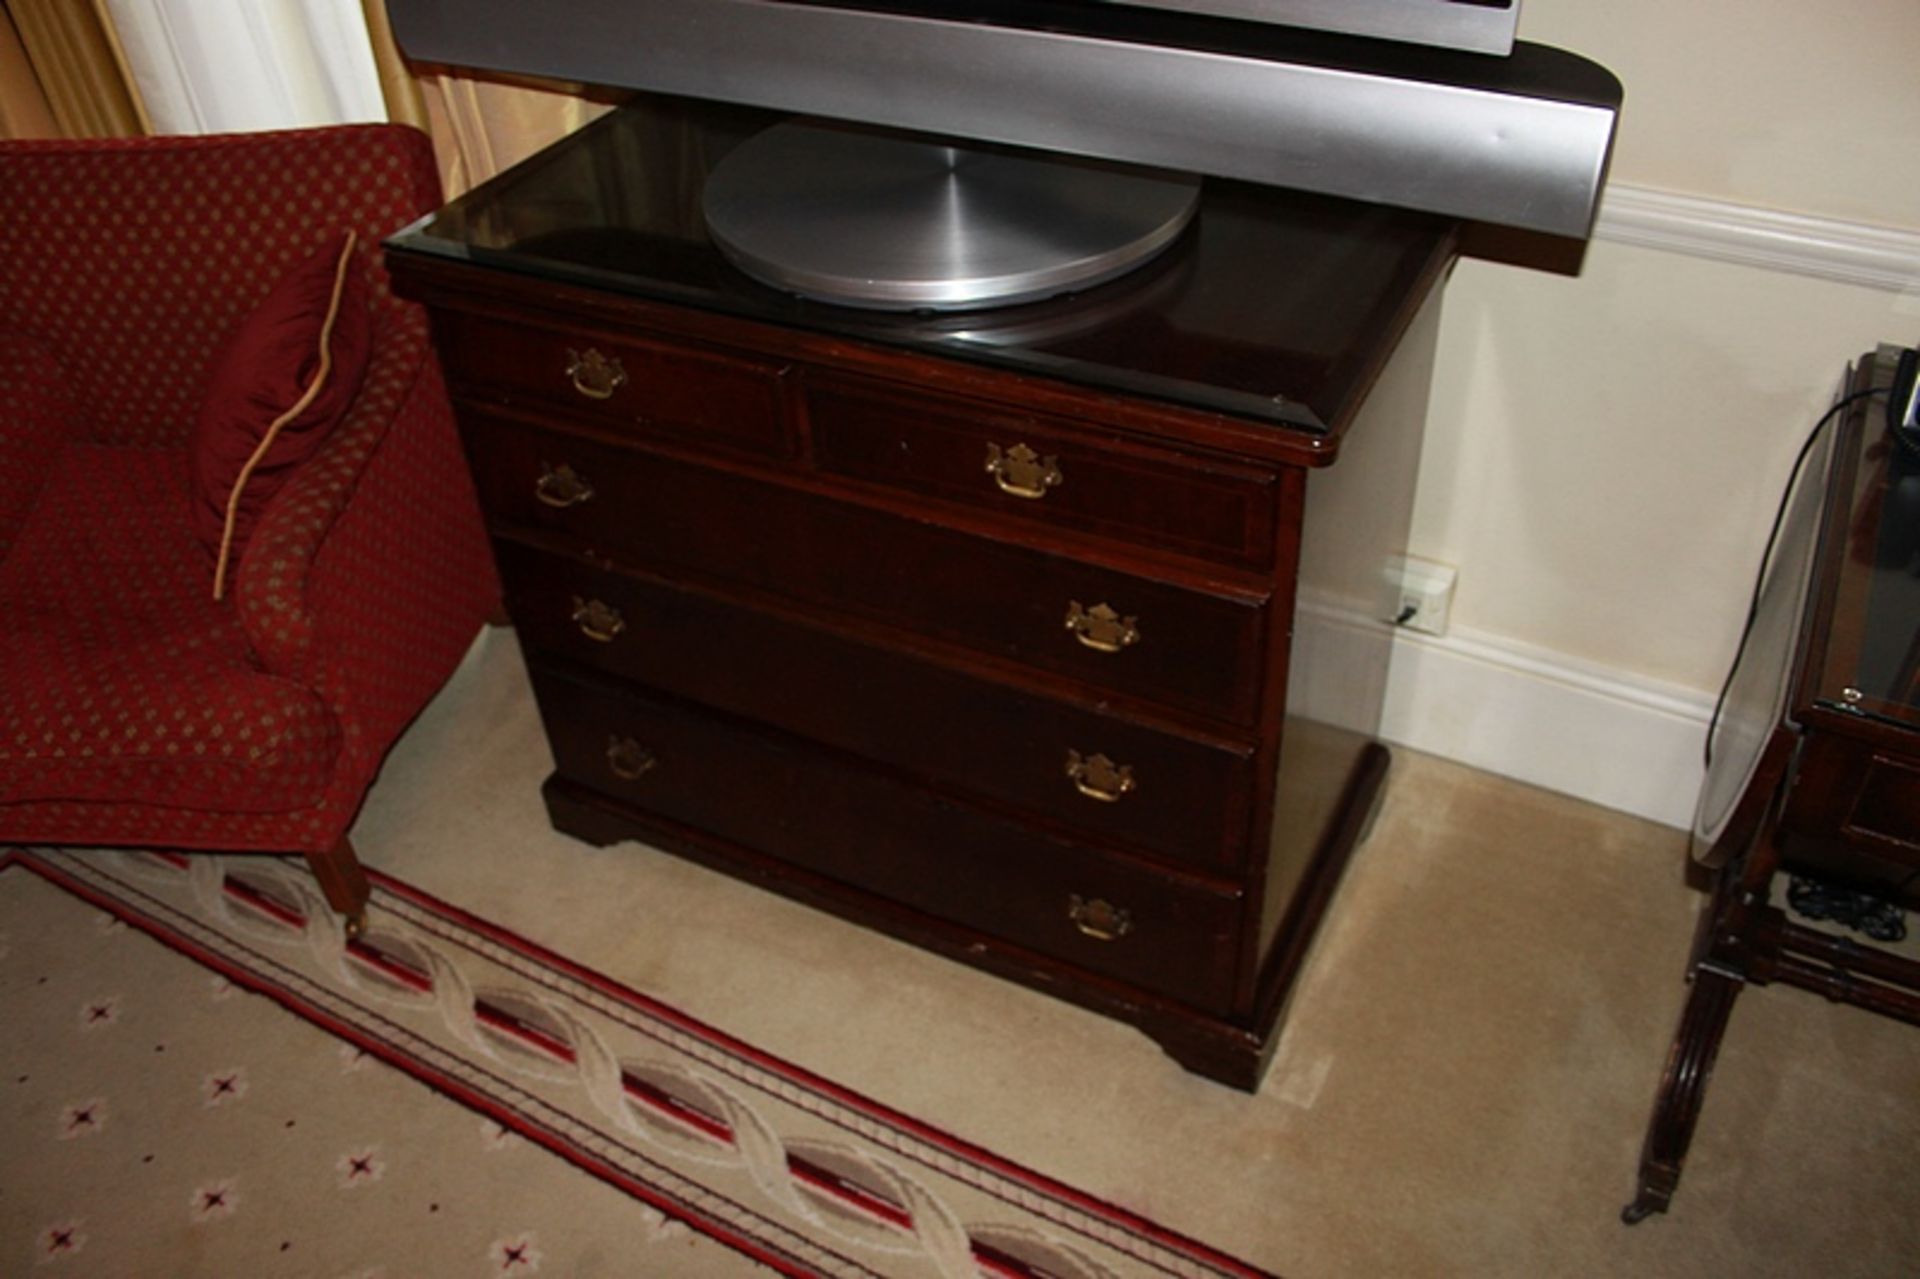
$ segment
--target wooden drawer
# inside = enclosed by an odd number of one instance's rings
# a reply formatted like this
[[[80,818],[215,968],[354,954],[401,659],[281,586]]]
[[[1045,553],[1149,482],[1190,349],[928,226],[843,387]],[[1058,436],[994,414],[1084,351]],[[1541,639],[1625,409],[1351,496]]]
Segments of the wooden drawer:
[[[500,531],[541,530],[565,535],[584,551],[615,560],[689,573],[909,631],[1128,694],[1246,724],[1253,723],[1260,695],[1267,598],[1218,593],[1147,578],[668,458],[485,416],[468,407],[461,416],[484,508]],[[542,502],[537,491],[542,476],[563,467],[590,483],[595,496],[563,509]],[[1115,634],[1128,618],[1134,641]]]
[[[718,598],[608,571],[499,538],[496,549],[513,617],[530,654],[551,654],[803,736],[1073,828],[1093,837],[1223,872],[1239,863],[1246,839],[1252,749],[1202,742],[965,675],[909,656]]]
[[[1843,830],[1849,837],[1890,852],[1899,852],[1909,864],[1920,863],[1920,766],[1913,761],[1876,755],[1856,791]]]
[[[557,410],[613,428],[764,455],[787,456],[793,451],[784,391],[785,367],[734,353],[625,335],[568,332],[444,311],[438,317],[449,377],[457,393],[527,410]]]
[[[1912,892],[1912,868],[1920,865],[1920,762],[1895,755],[1871,743],[1817,727],[1807,732],[1780,824],[1784,831],[1800,840],[1827,845],[1816,867],[1864,883],[1895,883]]]
[[[1239,894],[1157,874],[915,788],[784,735],[756,730],[724,717],[534,665],[531,673],[559,773],[638,812],[716,836],[740,847],[1074,966],[1219,1012],[1230,1002],[1240,903]],[[1073,917],[1077,909],[1086,928],[1119,935],[1104,939],[1085,933]]]
[[[1014,517],[1257,568],[1272,564],[1278,488],[1273,472],[1091,435],[1053,419],[990,406],[916,398],[877,384],[809,375],[805,398],[816,463],[825,471]]]

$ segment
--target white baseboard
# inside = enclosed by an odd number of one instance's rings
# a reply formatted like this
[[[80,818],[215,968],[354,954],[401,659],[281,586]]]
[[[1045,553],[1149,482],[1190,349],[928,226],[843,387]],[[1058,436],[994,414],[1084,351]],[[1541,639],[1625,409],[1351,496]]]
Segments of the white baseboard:
[[[1557,653],[1494,636],[1457,629],[1442,638],[1407,632],[1396,633],[1382,731],[1387,740],[1677,828],[1689,826],[1702,776],[1702,749],[1713,703],[1706,694],[1582,662]]]

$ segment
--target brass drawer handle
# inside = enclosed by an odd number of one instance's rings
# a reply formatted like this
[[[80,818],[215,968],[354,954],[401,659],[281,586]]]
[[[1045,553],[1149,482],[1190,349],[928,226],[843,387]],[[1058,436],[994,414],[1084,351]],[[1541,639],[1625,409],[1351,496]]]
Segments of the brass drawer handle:
[[[598,599],[584,600],[578,596],[574,596],[571,617],[585,636],[595,641],[605,643],[610,642],[625,629],[624,619],[619,610]]]
[[[1068,917],[1082,934],[1099,941],[1108,942],[1120,939],[1130,933],[1133,923],[1130,911],[1098,898],[1087,900],[1074,893],[1069,900]]]
[[[654,768],[657,763],[656,757],[640,745],[634,738],[617,736],[609,737],[606,759],[609,770],[617,777],[630,781],[637,779]]]
[[[1002,491],[1014,496],[1027,499],[1042,499],[1050,488],[1057,487],[1065,481],[1054,456],[1042,457],[1024,443],[1019,443],[1004,451],[996,444],[988,443],[985,469]]]
[[[552,466],[542,462],[542,473],[536,482],[535,489],[538,500],[551,507],[562,509],[587,502],[596,494],[593,486],[568,465]]]
[[[628,381],[628,376],[617,357],[605,357],[597,349],[589,348],[585,352],[567,351],[567,374],[574,389],[582,395],[595,400],[609,399],[616,389]]]
[[[1099,801],[1111,803],[1118,801],[1136,788],[1136,780],[1131,765],[1117,765],[1102,753],[1083,758],[1077,750],[1068,749],[1065,772],[1080,794]]]
[[[1100,652],[1115,653],[1138,642],[1141,638],[1136,617],[1122,617],[1105,603],[1086,609],[1077,601],[1071,600],[1064,625],[1082,645]]]

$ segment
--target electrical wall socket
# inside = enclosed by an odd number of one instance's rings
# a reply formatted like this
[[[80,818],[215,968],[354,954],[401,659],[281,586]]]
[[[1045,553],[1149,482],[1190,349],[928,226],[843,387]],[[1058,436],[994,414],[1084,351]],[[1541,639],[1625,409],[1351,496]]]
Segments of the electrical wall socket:
[[[1394,562],[1393,577],[1397,585],[1397,605],[1391,620],[1404,628],[1438,636],[1446,634],[1457,576],[1457,570],[1450,566],[1411,557],[1404,557]]]

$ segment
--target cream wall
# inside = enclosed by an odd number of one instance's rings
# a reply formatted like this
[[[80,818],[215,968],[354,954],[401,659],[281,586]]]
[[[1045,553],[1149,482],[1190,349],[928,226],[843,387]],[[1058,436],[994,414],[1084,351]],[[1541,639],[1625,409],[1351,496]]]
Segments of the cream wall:
[[[1914,108],[1920,103],[1920,2],[1903,0],[1521,0],[1520,38],[1572,49],[1609,67],[1627,87],[1614,176],[1630,183],[1893,225],[1920,225],[1920,165],[1914,164],[1920,133]]]
[[[1450,637],[1423,646],[1400,683],[1392,732],[1410,743],[1678,823],[1687,815],[1706,703],[1734,649],[1757,557],[1793,456],[1849,360],[1880,342],[1920,343],[1920,275],[1887,289],[1620,243],[1622,222],[1608,212],[1646,188],[1707,198],[1706,213],[1740,219],[1778,209],[1819,216],[1823,230],[1893,229],[1897,261],[1920,262],[1920,0],[1523,0],[1521,38],[1568,47],[1610,67],[1627,87],[1609,202],[1581,276],[1569,278],[1480,262],[1463,262],[1449,288],[1414,529],[1413,553],[1459,567]],[[1659,748],[1623,743],[1611,756],[1536,738],[1581,737],[1585,722],[1555,701],[1555,681],[1611,700],[1607,713],[1664,715]],[[1483,702],[1533,698],[1537,730],[1500,729]],[[1598,766],[1620,775],[1611,790],[1582,782]]]
[[[1751,577],[1792,459],[1851,358],[1885,340],[1920,341],[1920,312],[1900,316],[1898,297],[1878,291],[1601,241],[1592,248],[1584,274],[1572,280],[1476,262],[1463,263],[1449,289],[1416,510],[1413,553],[1459,567],[1454,625],[1504,636],[1575,658],[1699,690],[1717,687],[1744,614]]]

